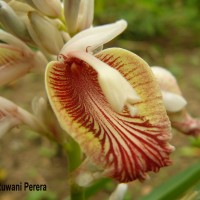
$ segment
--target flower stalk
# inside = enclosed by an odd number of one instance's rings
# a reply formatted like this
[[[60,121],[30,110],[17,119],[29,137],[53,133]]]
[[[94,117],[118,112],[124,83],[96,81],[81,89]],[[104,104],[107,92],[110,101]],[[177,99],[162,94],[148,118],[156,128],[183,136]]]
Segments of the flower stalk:
[[[76,182],[76,177],[74,173],[71,173],[78,167],[79,167],[82,162],[83,157],[82,152],[79,145],[78,145],[76,141],[69,137],[67,143],[64,143],[63,146],[66,152],[68,161],[68,174],[69,178],[70,194],[70,198],[71,200],[75,200],[79,199],[80,200],[84,200],[85,198],[85,193],[84,195],[85,190],[83,187],[79,186]]]

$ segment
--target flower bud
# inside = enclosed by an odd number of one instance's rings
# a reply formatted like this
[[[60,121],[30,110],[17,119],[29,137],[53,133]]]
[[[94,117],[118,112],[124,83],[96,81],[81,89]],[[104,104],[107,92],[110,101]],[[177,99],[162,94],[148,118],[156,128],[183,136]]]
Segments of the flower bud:
[[[193,118],[188,112],[186,108],[187,103],[182,94],[175,77],[167,70],[161,67],[155,66],[151,68],[159,84],[162,91],[163,101],[169,116],[172,126],[181,132],[187,135],[191,135],[196,137],[200,135],[200,120],[198,119]]]
[[[82,0],[81,2],[78,18],[77,22],[78,30],[79,31],[86,29],[91,27],[93,21],[94,9],[94,0],[88,0],[84,1]]]
[[[39,0],[26,0],[27,3],[33,7],[38,9],[39,11],[48,16],[53,17],[60,17],[62,12],[62,9],[60,0],[41,0],[43,1]]]
[[[2,97],[0,97],[0,125],[3,124],[3,126],[0,126],[1,129],[2,127],[2,130],[7,131],[14,127],[15,126],[20,124],[24,124],[28,126],[33,130],[39,133],[46,135],[48,134],[46,127],[33,115],[27,111],[17,105],[11,101]]]
[[[76,33],[88,28],[92,25],[94,9],[94,0],[64,0],[64,11],[67,27],[68,32],[73,35]]]
[[[0,110],[1,117],[0,118],[0,137],[1,137],[8,132],[13,128],[22,123],[21,122],[19,119],[18,119],[9,114],[5,115],[4,111],[2,110]]]
[[[0,29],[0,41],[4,41],[3,42],[8,44],[11,45],[15,46],[23,50],[24,52],[24,54],[29,54],[32,50],[22,41],[16,37],[9,33]]]
[[[76,33],[77,29],[77,22],[79,10],[79,8],[81,0],[64,0],[64,12],[66,23],[67,29],[70,34],[72,34]]]
[[[25,2],[31,6],[33,8],[37,9],[35,5],[32,0],[25,0]]]
[[[10,0],[9,5],[15,12],[21,21],[24,22],[25,25],[27,20],[28,16],[27,18],[27,13],[31,11],[34,11],[35,9],[26,3],[25,2],[15,1],[11,1]],[[30,39],[32,38],[29,35]],[[33,40],[29,41],[32,42],[32,41]]]
[[[55,116],[45,98],[41,97],[35,97],[32,101],[32,109],[34,114],[40,122],[41,122],[47,127],[48,127],[49,136],[53,139],[60,143],[65,141],[66,134],[63,135],[63,132],[60,127]]]
[[[13,34],[26,41],[30,41],[30,37],[28,33],[25,25],[16,14],[13,10],[6,2],[2,1],[0,1],[0,23],[2,24],[3,28],[7,30],[9,32]]]
[[[3,85],[12,82],[29,72],[32,68],[38,66],[36,67],[44,68],[48,61],[47,60],[42,53],[38,51],[34,51],[30,48],[23,42],[14,36],[2,30],[0,30],[0,41],[3,41],[4,43],[0,44],[0,85]]]
[[[61,33],[59,31],[56,26],[55,26],[48,20],[42,16],[42,15],[35,11],[31,12],[29,12],[28,15],[30,21],[31,22],[27,24],[28,30],[31,36],[34,41],[40,48],[42,50],[48,53],[52,54],[57,55],[64,44]]]

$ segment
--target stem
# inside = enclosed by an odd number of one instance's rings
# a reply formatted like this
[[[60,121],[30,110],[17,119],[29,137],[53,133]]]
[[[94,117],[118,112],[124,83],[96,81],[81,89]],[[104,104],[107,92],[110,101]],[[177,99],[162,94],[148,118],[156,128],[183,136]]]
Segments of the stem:
[[[84,188],[79,186],[74,182],[71,182],[70,186],[71,194],[71,200],[84,200],[85,198]]]
[[[70,139],[69,143],[64,144],[64,149],[66,150],[68,159],[68,165],[69,173],[70,173],[74,170],[81,164],[82,160],[82,153],[80,147],[76,141],[71,138]],[[75,179],[76,178],[74,175],[70,177],[70,192],[71,200],[84,200],[85,198],[84,188],[76,184]]]

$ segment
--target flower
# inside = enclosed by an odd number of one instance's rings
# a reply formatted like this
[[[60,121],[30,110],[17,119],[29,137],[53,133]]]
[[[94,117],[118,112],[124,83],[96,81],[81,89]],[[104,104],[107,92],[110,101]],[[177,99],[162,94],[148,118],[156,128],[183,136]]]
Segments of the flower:
[[[50,21],[36,11],[31,11],[28,13],[29,23],[28,22],[27,25],[28,30],[33,40],[41,50],[50,54],[54,54],[57,55],[63,46],[64,45],[64,41],[61,33],[55,25]]]
[[[151,171],[156,172],[162,167],[170,165],[169,154],[175,149],[167,143],[171,136],[170,124],[163,103],[159,87],[149,67],[146,62],[136,55],[126,50],[118,48],[114,48],[106,49],[96,54],[92,53],[104,44],[108,42],[119,34],[125,29],[127,25],[123,19],[115,23],[98,27],[87,29],[79,33],[66,43],[58,56],[58,61],[54,61],[49,63],[46,70],[45,80],[47,93],[52,107],[63,129],[73,137],[79,144],[86,156],[86,158],[79,168],[77,179],[78,185],[83,176],[85,181],[81,181],[81,185],[87,185],[94,179],[100,176],[109,176],[121,182],[125,182],[132,181],[136,179],[144,180],[147,176],[146,172]]]
[[[0,1],[0,22],[2,25],[4,29],[22,39],[26,41],[30,41],[31,39],[26,28],[26,26],[24,22],[19,18],[15,12],[6,2],[2,1]]]
[[[48,16],[51,17],[60,17],[62,12],[62,7],[60,1],[61,0],[42,0],[44,1],[38,0],[26,0],[26,1],[28,4],[42,12],[43,14]]]
[[[33,130],[42,134],[47,135],[48,132],[47,131],[46,127],[33,115],[17,105],[11,101],[2,97],[0,97],[0,130],[1,136],[6,133],[13,128],[19,125],[24,124],[28,126]]]
[[[163,100],[172,124],[172,126],[181,132],[188,135],[196,136],[200,136],[200,120],[193,118],[188,112],[186,108],[187,102],[182,95],[181,91],[179,87],[175,77],[167,70],[161,67],[155,66],[151,67],[151,68],[159,84],[162,91]]]
[[[3,85],[15,80],[21,77],[27,73],[34,67],[44,67],[44,66],[47,62],[46,58],[43,55],[40,51],[34,51],[30,48],[22,41],[14,36],[0,29],[0,41],[2,41],[5,43],[0,43],[0,85]]]

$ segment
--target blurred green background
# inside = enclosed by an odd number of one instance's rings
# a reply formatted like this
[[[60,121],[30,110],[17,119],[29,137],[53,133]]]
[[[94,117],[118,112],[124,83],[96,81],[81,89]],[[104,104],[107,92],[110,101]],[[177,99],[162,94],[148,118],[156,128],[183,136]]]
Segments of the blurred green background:
[[[99,24],[110,23],[117,20],[122,18],[126,20],[129,25],[127,30],[123,35],[123,39],[133,39],[133,37],[135,41],[158,41],[167,45],[173,45],[171,46],[179,45],[198,46],[200,43],[199,33],[200,31],[200,25],[199,21],[200,17],[200,0],[132,0],[108,0],[110,1],[102,0],[95,0],[95,24]]]

